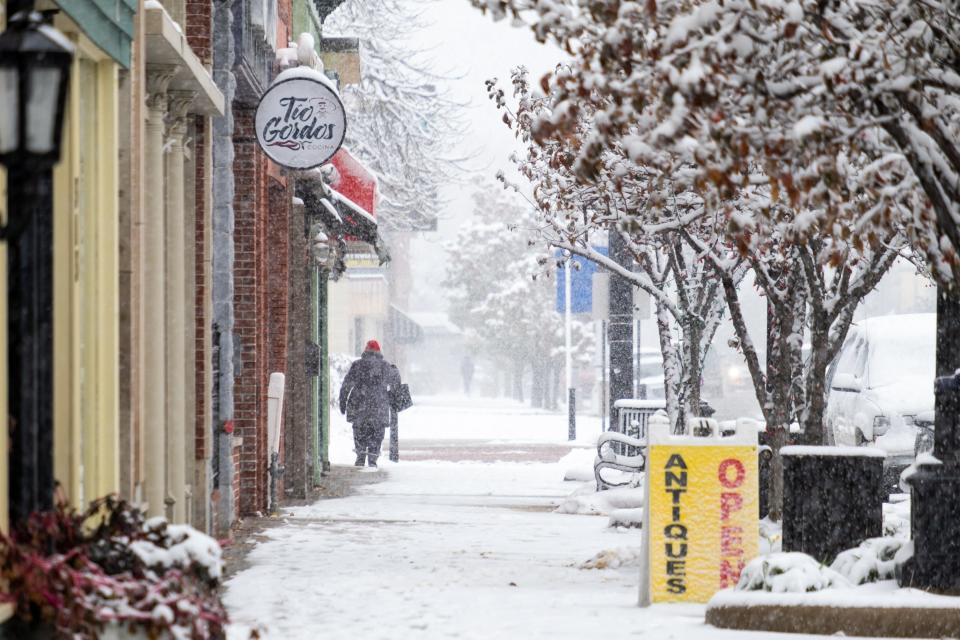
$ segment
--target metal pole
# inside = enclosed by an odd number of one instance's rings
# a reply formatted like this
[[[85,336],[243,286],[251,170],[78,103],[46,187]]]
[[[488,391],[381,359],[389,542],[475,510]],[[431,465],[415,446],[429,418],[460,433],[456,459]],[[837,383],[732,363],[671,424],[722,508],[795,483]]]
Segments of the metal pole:
[[[634,339],[636,346],[637,357],[636,361],[635,376],[637,380],[636,388],[637,392],[635,397],[639,399],[647,399],[647,386],[640,383],[640,377],[642,374],[642,366],[641,329],[641,324],[642,318],[637,317],[635,322],[634,329]]]
[[[211,353],[212,375],[211,406],[211,415],[213,452],[211,458],[211,484],[213,490],[220,490],[221,454],[223,427],[221,420],[221,401],[220,397],[221,381],[221,332],[218,323],[214,322],[211,331]]]
[[[270,484],[269,507],[268,511],[270,515],[277,515],[279,512],[279,507],[277,493],[279,480],[280,476],[284,474],[285,469],[285,465],[281,465],[279,461],[279,452],[275,451],[271,455],[271,461],[269,467]]]
[[[600,395],[601,431],[607,431],[607,361],[608,323],[604,319],[601,324],[602,325],[601,346],[601,386]]]
[[[949,290],[938,286],[936,336],[936,363],[935,367],[937,378],[953,376],[960,367],[960,289]],[[955,394],[939,389],[935,385],[934,446],[934,456],[944,464],[953,465],[960,463],[960,425],[957,420],[958,400]]]
[[[640,380],[640,359],[638,333],[637,329],[639,322],[638,318],[633,318],[632,333],[632,359],[634,370],[637,374],[634,376],[633,393],[633,398],[640,398],[641,389]]]
[[[325,373],[322,366],[323,356],[320,341],[319,298],[319,285],[324,273],[319,266],[315,265],[313,270],[311,287],[312,319],[313,317],[312,338],[313,342],[318,345],[319,357],[317,376],[311,380],[312,412],[310,423],[311,429],[311,454],[312,480],[313,486],[317,486],[321,483],[322,465],[321,440],[322,421],[321,412],[321,385]]]
[[[13,522],[23,521],[31,512],[52,509],[54,488],[53,453],[53,236],[52,170],[33,171],[11,167],[8,174],[8,316],[8,389],[11,450],[9,454],[10,517]]]
[[[901,569],[898,582],[903,586],[954,592],[960,589],[960,504],[956,498],[960,493],[960,376],[956,373],[960,364],[960,289],[939,287],[937,306],[935,404],[934,463],[918,464],[918,470],[907,479],[911,489],[911,536],[915,551],[913,556]]]
[[[573,264],[572,257],[568,257],[564,268],[565,290],[564,294],[566,363],[566,384],[568,391],[568,440],[572,441],[576,439],[575,390],[573,386],[572,357],[572,283],[571,271]]]
[[[319,311],[321,356],[320,369],[320,408],[321,430],[321,467],[322,473],[328,473],[331,468],[329,457],[330,431],[330,384],[328,303],[329,297],[329,272],[325,269],[320,272],[319,293]]]
[[[633,390],[633,356],[632,352],[633,316],[633,296],[632,286],[628,281],[616,274],[611,274],[609,300],[609,360],[610,382],[609,413],[611,425],[615,424],[617,418],[614,406],[617,400],[630,398]],[[619,265],[629,268],[631,260],[624,241],[618,230],[614,227],[609,232],[609,255]]]

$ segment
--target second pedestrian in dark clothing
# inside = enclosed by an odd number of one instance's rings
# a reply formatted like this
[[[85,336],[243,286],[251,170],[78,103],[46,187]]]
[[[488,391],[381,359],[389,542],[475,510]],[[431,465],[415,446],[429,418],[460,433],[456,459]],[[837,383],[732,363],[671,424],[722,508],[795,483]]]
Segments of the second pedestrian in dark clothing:
[[[391,409],[390,390],[399,387],[400,377],[396,367],[383,358],[379,344],[376,340],[369,340],[361,358],[352,364],[341,387],[339,398],[339,407],[353,427],[357,467],[366,464],[376,468],[385,431],[391,421]]]
[[[474,363],[472,357],[468,354],[463,356],[461,363],[461,372],[463,380],[464,390],[465,395],[470,395],[472,381],[474,373]]]

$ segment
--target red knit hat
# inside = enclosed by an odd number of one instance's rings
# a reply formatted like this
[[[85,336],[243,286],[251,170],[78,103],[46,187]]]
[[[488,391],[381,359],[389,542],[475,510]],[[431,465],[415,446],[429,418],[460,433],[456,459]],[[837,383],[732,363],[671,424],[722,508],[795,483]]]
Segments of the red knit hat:
[[[377,340],[370,340],[366,343],[365,350],[370,351],[380,352],[381,348]]]

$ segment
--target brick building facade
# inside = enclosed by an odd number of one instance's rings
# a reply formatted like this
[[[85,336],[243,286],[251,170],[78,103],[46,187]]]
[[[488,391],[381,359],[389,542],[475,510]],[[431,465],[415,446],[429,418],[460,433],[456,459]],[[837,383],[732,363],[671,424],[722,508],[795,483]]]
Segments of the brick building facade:
[[[291,0],[162,0],[158,2],[124,1],[102,4],[117,9],[92,30],[94,17],[64,7],[56,22],[69,37],[80,42],[70,94],[63,164],[55,172],[56,260],[69,267],[58,271],[55,287],[54,473],[74,507],[113,491],[155,515],[223,536],[238,517],[266,512],[269,500],[268,383],[273,371],[300,377],[297,413],[306,415],[310,394],[304,371],[305,334],[310,326],[304,212],[293,213],[293,179],[266,158],[257,145],[252,124],[257,103],[278,71],[276,52],[293,37]],[[300,459],[308,454],[312,422],[295,421]],[[292,313],[291,285],[299,287],[298,310]],[[280,429],[282,456],[290,430]],[[301,472],[300,495],[309,485]]]
[[[266,391],[272,367],[275,363],[277,336],[270,331],[269,296],[268,246],[268,192],[267,159],[258,147],[253,128],[254,108],[235,106],[234,159],[235,198],[234,203],[234,282],[235,348],[239,349],[239,370],[235,372],[234,391],[234,412],[235,436],[241,439],[240,454],[238,515],[247,515],[267,509],[268,469]],[[281,218],[285,212],[281,209],[272,213],[274,218]]]
[[[276,3],[276,35],[269,37],[270,19],[261,26],[246,4],[234,3],[234,74],[237,78],[237,90],[232,102],[233,202],[233,342],[235,368],[232,383],[234,438],[238,439],[238,466],[234,471],[233,481],[235,517],[267,512],[269,500],[270,445],[267,441],[267,390],[270,374],[274,372],[287,373],[287,298],[288,222],[292,201],[292,193],[286,179],[261,151],[256,141],[254,122],[256,104],[275,73],[275,49],[286,45],[290,36],[290,2]],[[282,478],[278,487],[278,495],[282,495]]]
[[[193,261],[191,279],[193,283],[193,313],[192,339],[187,346],[193,348],[193,358],[187,358],[187,362],[192,364],[192,384],[188,391],[195,416],[193,428],[193,475],[187,479],[192,483],[194,497],[192,519],[195,526],[209,531],[211,527],[211,505],[209,497],[211,491],[212,471],[210,442],[213,434],[211,400],[213,384],[212,373],[212,359],[213,355],[212,334],[213,312],[210,285],[212,278],[212,188],[209,162],[196,162],[195,166],[194,185]],[[211,0],[186,0],[184,5],[185,33],[188,43],[208,71],[212,67],[213,7]],[[198,159],[212,155],[207,133],[212,129],[209,118],[195,117],[192,128],[193,152]]]

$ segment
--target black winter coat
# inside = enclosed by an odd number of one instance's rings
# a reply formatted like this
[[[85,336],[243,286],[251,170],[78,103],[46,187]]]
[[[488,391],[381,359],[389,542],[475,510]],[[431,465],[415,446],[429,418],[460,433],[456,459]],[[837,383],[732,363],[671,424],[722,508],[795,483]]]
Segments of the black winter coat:
[[[381,353],[374,351],[365,351],[360,358],[352,364],[340,389],[339,406],[341,413],[345,413],[348,421],[352,423],[389,424],[391,417],[390,391],[400,385],[400,377],[397,368],[383,358]]]

